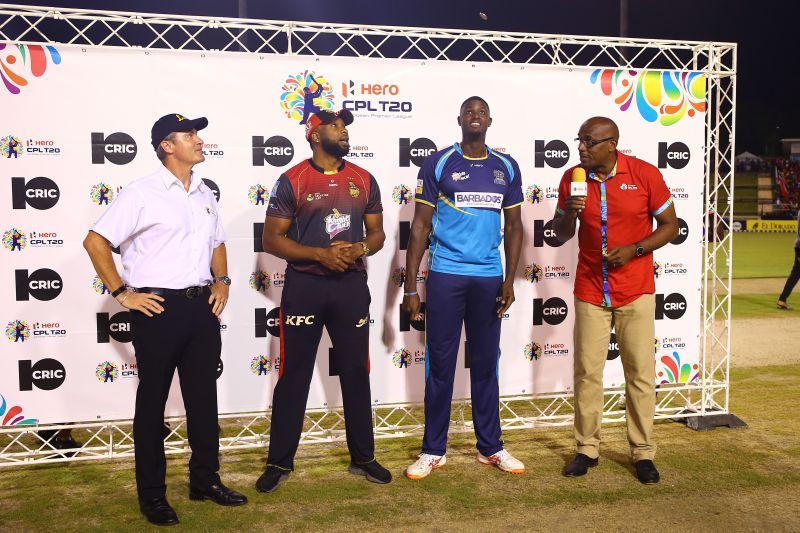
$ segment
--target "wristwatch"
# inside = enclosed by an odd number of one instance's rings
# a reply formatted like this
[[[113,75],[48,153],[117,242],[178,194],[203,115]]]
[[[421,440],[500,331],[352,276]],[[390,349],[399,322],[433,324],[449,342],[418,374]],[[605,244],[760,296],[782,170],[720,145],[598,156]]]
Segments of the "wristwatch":
[[[230,286],[231,284],[231,279],[227,276],[219,276],[214,278],[214,282],[221,282],[226,285]]]
[[[359,243],[361,246],[363,251],[363,255],[366,256],[368,256],[370,252],[370,250],[366,242],[364,241],[359,242]]]
[[[638,242],[634,244],[634,245],[636,249],[636,256],[639,257],[643,256],[645,254],[645,250],[643,246],[639,243]]]

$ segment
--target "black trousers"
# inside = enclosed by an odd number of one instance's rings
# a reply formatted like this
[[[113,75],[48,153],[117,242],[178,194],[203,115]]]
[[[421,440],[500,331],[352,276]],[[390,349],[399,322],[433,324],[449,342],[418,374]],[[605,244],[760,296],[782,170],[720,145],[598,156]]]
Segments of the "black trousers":
[[[219,323],[208,302],[208,290],[192,300],[182,295],[166,295],[162,313],[151,318],[138,311],[131,311],[131,322],[139,379],[134,420],[134,434],[137,492],[141,501],[165,495],[166,464],[163,439],[164,411],[173,375],[177,367],[186,412],[188,437],[192,453],[189,463],[190,483],[203,488],[219,482],[218,472],[219,466],[219,440],[216,377],[221,348]]]
[[[374,443],[369,375],[369,305],[371,300],[367,283],[366,272],[346,272],[340,275],[320,276],[298,272],[287,268],[281,303],[281,357],[280,374],[273,396],[268,464],[292,471],[303,426],[304,415],[323,326],[327,329],[333,345],[332,370],[339,376],[345,417],[346,439],[352,460],[357,463],[365,463],[374,459]]]
[[[779,300],[786,302],[789,296],[800,278],[800,248],[795,248],[795,258],[792,269],[781,294]]]

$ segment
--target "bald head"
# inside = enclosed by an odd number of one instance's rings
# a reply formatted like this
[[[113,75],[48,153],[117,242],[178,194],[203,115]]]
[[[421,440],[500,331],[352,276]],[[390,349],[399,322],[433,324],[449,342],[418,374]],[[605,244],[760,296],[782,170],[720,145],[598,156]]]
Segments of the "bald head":
[[[586,120],[581,126],[578,132],[578,137],[581,141],[578,146],[579,156],[583,167],[592,170],[597,170],[602,172],[610,171],[616,161],[616,148],[619,137],[619,130],[615,122],[606,117],[593,117]]]
[[[612,137],[617,141],[619,138],[619,131],[618,127],[614,121],[606,117],[596,116],[588,119],[582,124],[579,131],[590,130],[597,133],[599,135],[590,135],[594,138],[603,138]]]

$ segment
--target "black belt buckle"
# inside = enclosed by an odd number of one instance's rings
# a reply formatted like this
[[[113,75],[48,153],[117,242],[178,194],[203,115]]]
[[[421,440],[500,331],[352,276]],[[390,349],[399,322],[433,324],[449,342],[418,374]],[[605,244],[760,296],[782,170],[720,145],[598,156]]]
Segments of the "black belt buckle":
[[[189,299],[193,299],[198,297],[202,295],[203,288],[199,286],[191,286],[193,287],[188,287],[185,291],[185,296]]]

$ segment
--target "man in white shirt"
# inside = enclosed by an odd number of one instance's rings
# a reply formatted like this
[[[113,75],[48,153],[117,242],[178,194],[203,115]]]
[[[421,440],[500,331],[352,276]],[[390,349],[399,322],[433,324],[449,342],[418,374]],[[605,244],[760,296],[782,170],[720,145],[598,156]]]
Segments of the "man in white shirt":
[[[156,121],[151,132],[151,142],[162,165],[157,171],[128,184],[88,233],[84,245],[100,278],[116,300],[130,310],[132,334],[139,376],[134,421],[134,434],[137,489],[141,511],[151,523],[158,525],[176,524],[179,519],[165,497],[166,465],[162,434],[164,411],[173,375],[177,367],[186,411],[189,443],[192,449],[190,462],[190,499],[195,500],[209,499],[221,505],[243,505],[248,498],[224,486],[219,477],[219,446],[216,375],[221,346],[218,317],[227,303],[230,281],[227,275],[225,236],[217,203],[212,191],[191,168],[205,159],[202,152],[203,142],[197,132],[209,125],[206,117],[190,120],[179,114],[168,114]],[[111,247],[119,247],[123,266],[123,276],[118,273],[112,257]]]

